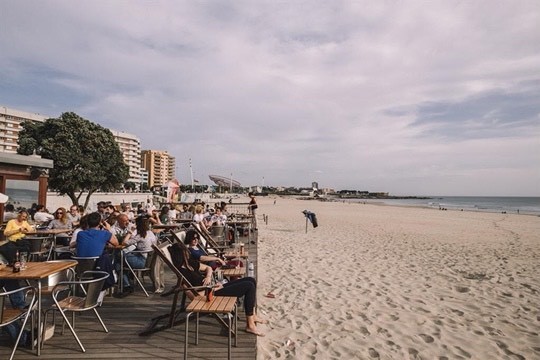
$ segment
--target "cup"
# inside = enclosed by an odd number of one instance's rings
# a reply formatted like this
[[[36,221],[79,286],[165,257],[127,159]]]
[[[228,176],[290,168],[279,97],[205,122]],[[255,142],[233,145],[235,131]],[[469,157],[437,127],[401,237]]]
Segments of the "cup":
[[[25,270],[27,267],[26,262],[27,264],[27,254],[25,253],[21,253],[20,256],[20,260],[21,270]]]
[[[240,255],[244,255],[244,243],[240,243]]]
[[[216,279],[219,283],[220,282],[223,280],[223,274],[222,270],[218,269],[216,271]]]

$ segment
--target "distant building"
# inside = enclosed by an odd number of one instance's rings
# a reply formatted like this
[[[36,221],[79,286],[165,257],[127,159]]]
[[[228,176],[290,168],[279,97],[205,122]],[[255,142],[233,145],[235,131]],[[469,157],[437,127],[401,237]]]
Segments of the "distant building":
[[[141,172],[141,154],[140,139],[134,135],[119,131],[111,130],[116,142],[117,142],[121,151],[123,155],[124,161],[129,168],[129,179],[126,181],[135,183],[137,188],[140,188],[140,184],[142,183]]]
[[[21,123],[25,121],[33,121],[42,122],[51,117],[42,115],[4,107],[0,107],[0,152],[16,153],[18,145],[17,142],[20,130],[22,129]],[[138,188],[141,181],[141,161],[140,142],[139,138],[134,135],[118,131],[110,130],[122,153],[126,164],[129,168],[129,177],[128,181],[135,183]]]
[[[43,122],[49,117],[38,114],[26,112],[9,108],[2,106],[0,109],[0,152],[17,153],[18,144],[17,144],[19,133],[22,128],[21,123],[25,121],[34,121]]]
[[[142,150],[141,166],[148,172],[148,187],[157,186],[162,186],[175,178],[175,159],[173,156],[169,155],[167,151],[149,150]]]

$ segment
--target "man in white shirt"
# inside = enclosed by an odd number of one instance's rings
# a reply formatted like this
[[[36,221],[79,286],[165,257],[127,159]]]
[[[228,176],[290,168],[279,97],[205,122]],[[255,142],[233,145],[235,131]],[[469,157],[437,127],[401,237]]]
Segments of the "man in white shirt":
[[[36,209],[36,213],[34,215],[34,219],[35,223],[40,224],[48,222],[54,219],[53,215],[48,213],[48,212],[44,205],[38,205]]]

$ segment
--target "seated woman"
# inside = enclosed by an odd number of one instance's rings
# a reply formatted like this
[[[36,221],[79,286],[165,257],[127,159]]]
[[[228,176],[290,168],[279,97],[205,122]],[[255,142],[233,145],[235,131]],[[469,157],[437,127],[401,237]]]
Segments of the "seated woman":
[[[218,257],[214,256],[210,256],[206,254],[203,250],[199,248],[199,234],[194,230],[187,230],[184,242],[189,249],[191,257],[209,266],[210,266],[214,269],[227,263],[224,260]]]
[[[134,269],[141,269],[145,268],[148,253],[140,253],[143,252],[147,252],[152,250],[152,245],[157,244],[157,239],[154,233],[149,230],[149,222],[147,216],[140,216],[136,218],[136,231],[133,236],[129,232],[125,237],[122,244],[128,247],[132,245],[136,246],[134,250],[141,252],[129,252],[124,255],[125,261]],[[123,282],[124,280],[124,290],[129,292],[132,290],[126,271],[124,271]],[[120,270],[120,264],[118,264],[117,272]]]
[[[267,321],[259,318],[254,312],[256,300],[256,280],[251,277],[246,277],[223,284],[214,285],[215,296],[231,296],[239,298],[244,296],[244,308],[246,316],[246,327],[245,331],[260,336],[265,335],[257,329],[257,323],[267,323]],[[170,252],[173,263],[186,279],[190,282],[192,286],[210,286],[212,282],[212,275],[213,271],[211,267],[201,263],[190,256],[189,250],[179,244],[173,244],[170,248]],[[203,296],[204,292],[200,291],[198,296]],[[201,272],[205,273],[204,278]]]
[[[62,233],[55,235],[58,237],[68,238],[69,237],[68,233],[73,229],[73,225],[67,214],[65,208],[61,207],[56,210],[54,214],[54,219],[48,224],[47,229],[57,229],[66,230],[66,233]],[[62,245],[68,245],[66,241],[66,243]]]

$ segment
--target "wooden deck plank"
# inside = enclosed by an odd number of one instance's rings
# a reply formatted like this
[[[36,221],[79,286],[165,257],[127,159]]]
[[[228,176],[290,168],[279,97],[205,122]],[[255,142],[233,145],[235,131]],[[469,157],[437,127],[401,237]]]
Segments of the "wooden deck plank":
[[[64,335],[60,333],[60,318],[57,314],[57,325],[55,336],[45,343],[40,359],[178,359],[183,357],[185,329],[183,322],[175,327],[145,336],[138,335],[148,324],[151,318],[169,311],[173,296],[165,297],[150,293],[150,297],[146,297],[140,289],[136,289],[134,293],[124,298],[106,297],[103,305],[98,310],[110,332],[106,334],[91,311],[77,316],[76,323],[76,331],[86,349],[86,353],[81,352],[74,338],[66,326]],[[211,316],[200,316],[199,345],[194,344],[195,333],[194,322],[190,320],[189,348],[189,359],[227,359],[227,331]],[[256,359],[257,337],[243,331],[245,324],[245,315],[239,306],[238,347],[232,347],[232,359],[251,360]],[[7,359],[12,349],[7,336],[3,333],[0,337],[0,359]],[[28,349],[18,348],[14,360],[37,359],[35,352]],[[257,257],[256,245],[250,244],[250,258],[256,265]],[[167,286],[171,286],[176,282],[173,273],[166,270]],[[151,290],[151,282],[147,280],[146,289]],[[167,323],[163,320],[160,324]]]

